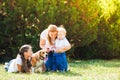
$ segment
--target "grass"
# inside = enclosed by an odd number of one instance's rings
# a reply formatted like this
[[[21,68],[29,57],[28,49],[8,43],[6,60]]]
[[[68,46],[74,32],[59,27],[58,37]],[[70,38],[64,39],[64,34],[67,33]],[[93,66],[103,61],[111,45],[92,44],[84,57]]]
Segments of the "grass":
[[[79,61],[73,61],[69,62],[69,71],[67,72],[53,72],[39,73],[27,74],[13,73],[9,73],[5,72],[4,68],[2,67],[5,65],[1,64],[0,65],[0,80],[120,80],[120,60],[89,60],[83,61],[77,60]]]

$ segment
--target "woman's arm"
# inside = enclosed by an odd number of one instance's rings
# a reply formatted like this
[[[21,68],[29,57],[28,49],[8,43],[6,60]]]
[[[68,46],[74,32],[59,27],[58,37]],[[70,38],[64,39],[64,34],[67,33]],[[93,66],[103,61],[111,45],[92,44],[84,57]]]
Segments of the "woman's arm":
[[[41,32],[40,36],[40,40],[39,44],[40,48],[44,49],[45,48],[46,40],[48,34],[48,30],[46,28],[45,30]]]
[[[40,43],[39,44],[40,48],[44,49],[45,47],[46,41],[44,39],[40,39]]]
[[[49,49],[45,47],[46,41],[44,39],[40,39],[40,44],[39,42],[40,48],[41,48],[45,51],[49,53],[51,51]]]

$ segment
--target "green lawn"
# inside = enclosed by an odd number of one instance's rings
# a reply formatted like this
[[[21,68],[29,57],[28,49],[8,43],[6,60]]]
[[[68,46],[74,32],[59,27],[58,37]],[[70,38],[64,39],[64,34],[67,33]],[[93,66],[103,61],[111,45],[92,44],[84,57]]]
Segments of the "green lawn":
[[[69,62],[69,71],[67,72],[61,72],[63,73],[57,72],[48,72],[40,74],[41,73],[27,74],[13,73],[9,73],[5,72],[4,67],[3,69],[3,64],[0,64],[0,80],[120,80],[120,60],[90,60],[82,61],[78,60],[80,61],[73,61]]]

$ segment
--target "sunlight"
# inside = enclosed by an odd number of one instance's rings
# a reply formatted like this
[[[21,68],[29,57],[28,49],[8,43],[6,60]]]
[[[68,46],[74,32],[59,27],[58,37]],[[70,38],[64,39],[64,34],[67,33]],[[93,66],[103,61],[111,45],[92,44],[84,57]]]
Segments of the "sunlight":
[[[102,13],[102,16],[100,17],[105,17],[106,21],[107,20],[112,16],[110,15],[114,14],[115,10],[116,12],[117,7],[114,2],[113,0],[98,0],[98,4],[99,4],[102,10],[101,9]],[[116,2],[117,2],[117,1],[116,0]]]

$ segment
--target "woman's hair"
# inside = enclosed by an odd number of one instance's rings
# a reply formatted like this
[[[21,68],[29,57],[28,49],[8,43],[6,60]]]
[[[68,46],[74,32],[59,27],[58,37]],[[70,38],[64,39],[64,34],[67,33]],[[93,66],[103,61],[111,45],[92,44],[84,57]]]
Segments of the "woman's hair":
[[[29,72],[30,68],[31,68],[31,64],[30,61],[25,59],[24,52],[26,52],[31,48],[33,48],[29,45],[25,45],[21,46],[21,48],[19,50],[19,55],[21,56],[22,62],[22,72]]]
[[[52,24],[48,26],[48,33],[51,32],[59,32],[57,30],[57,26],[56,25],[52,25]],[[48,42],[50,43],[51,46],[53,44],[50,36],[49,37],[49,33],[47,37],[48,38]]]

